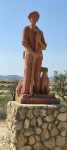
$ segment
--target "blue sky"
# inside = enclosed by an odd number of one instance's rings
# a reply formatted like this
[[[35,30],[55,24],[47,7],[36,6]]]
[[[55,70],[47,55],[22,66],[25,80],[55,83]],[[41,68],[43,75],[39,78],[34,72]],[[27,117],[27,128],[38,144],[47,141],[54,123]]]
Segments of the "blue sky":
[[[24,68],[23,52],[25,48],[23,47],[21,43],[22,39],[22,32],[23,28],[29,24],[29,21],[27,17],[30,12],[36,10],[34,11],[38,11],[40,15],[40,18],[37,24],[38,27],[43,31],[46,43],[47,43],[47,48],[44,52],[43,50],[43,59],[42,66],[44,67],[48,67],[48,75],[51,76],[53,75],[54,71],[58,71],[63,73],[67,68],[67,0],[38,0],[40,1],[32,0],[0,0],[0,75],[19,75],[23,76]]]

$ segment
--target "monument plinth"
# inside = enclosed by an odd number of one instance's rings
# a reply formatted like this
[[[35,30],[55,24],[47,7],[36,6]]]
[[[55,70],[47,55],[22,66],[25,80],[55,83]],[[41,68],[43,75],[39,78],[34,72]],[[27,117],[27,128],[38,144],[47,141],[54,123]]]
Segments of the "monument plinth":
[[[50,95],[40,95],[39,93],[39,95],[28,98],[26,98],[22,99],[21,95],[20,97],[17,97],[16,101],[22,104],[50,104],[48,105],[53,104],[60,104],[60,99],[57,98]]]

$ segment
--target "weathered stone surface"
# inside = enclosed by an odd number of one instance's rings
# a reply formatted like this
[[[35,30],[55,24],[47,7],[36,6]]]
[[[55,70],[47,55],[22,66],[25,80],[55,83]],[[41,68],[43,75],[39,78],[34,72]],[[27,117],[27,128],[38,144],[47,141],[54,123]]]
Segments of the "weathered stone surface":
[[[55,126],[51,131],[50,129],[50,135],[51,137],[56,135],[60,133],[59,132]]]
[[[49,123],[48,126],[49,131],[50,130],[54,128],[55,124],[53,123]]]
[[[67,113],[62,113],[60,114],[59,114],[57,118],[61,121],[66,121],[67,117]]]
[[[58,121],[55,121],[55,125],[59,124],[58,123]]]
[[[41,117],[45,117],[47,114],[46,115],[46,111],[43,107],[40,111],[40,115]]]
[[[25,119],[24,124],[24,128],[27,129],[28,129],[30,124],[30,120],[29,119]]]
[[[64,131],[64,128],[60,123],[57,128],[58,128],[59,131]]]
[[[54,107],[51,105],[47,111],[47,115],[54,114]]]
[[[61,146],[65,145],[65,137],[59,136],[57,136],[56,139],[56,144],[57,146]]]
[[[23,126],[23,122],[22,121],[18,121],[15,126],[16,131],[17,130],[21,130]]]
[[[11,150],[16,150],[16,147],[12,142],[9,146]]]
[[[24,146],[19,149],[21,150],[32,150],[32,147],[30,146]]]
[[[12,134],[11,130],[7,130],[6,133],[6,139],[8,143],[10,143]]]
[[[67,150],[67,144],[64,144],[66,145],[62,146],[63,150]]]
[[[55,147],[54,150],[64,150],[60,147]]]
[[[18,142],[17,144],[18,150],[21,146],[25,146],[24,145],[27,141],[27,140],[24,136],[20,134],[18,138]]]
[[[12,144],[13,143],[17,143],[17,135],[15,131],[13,134],[12,132],[11,139]]]
[[[60,122],[60,124],[63,128],[67,130],[67,122]]]
[[[59,113],[57,109],[54,113],[54,117],[57,117],[58,113]]]
[[[26,114],[27,114],[28,108],[26,107],[21,107],[19,110],[20,119],[24,119]]]
[[[34,133],[33,129],[32,128],[28,128],[30,129],[25,130],[24,135],[25,136],[27,137],[33,135]]]
[[[31,125],[34,126],[36,125],[36,119],[35,116],[32,120],[31,118]]]
[[[40,141],[38,142],[34,145],[34,150],[44,150],[44,146],[43,145]]]
[[[41,138],[39,137],[41,136],[35,135],[35,137],[36,141],[40,141]]]
[[[62,106],[59,110],[61,112],[66,112],[67,110],[67,108]]]
[[[55,146],[55,138],[53,137],[51,138],[50,138],[44,141],[44,145],[48,148],[50,148],[52,150]]]
[[[35,144],[36,140],[35,140],[34,136],[30,136],[29,141],[30,146],[31,145]]]
[[[61,109],[60,107],[48,106],[48,108],[46,104],[46,106],[38,105],[20,105],[14,102],[11,102],[9,106],[11,108],[9,109],[8,110],[7,118],[6,125],[7,125],[6,136],[7,136],[5,140],[6,141],[7,149],[4,150],[67,150],[67,118],[65,116],[63,119],[63,114],[64,116],[67,114],[67,110],[63,108]],[[16,109],[15,118],[13,111],[15,112],[15,107]],[[61,120],[64,120],[62,121],[60,121],[60,114],[61,116]],[[43,110],[46,110],[46,114],[45,116],[45,111]],[[12,111],[9,110],[12,109]],[[59,120],[58,118],[59,115]],[[9,113],[10,111],[10,115]],[[30,114],[31,112],[31,116]],[[65,119],[66,121],[64,121]],[[18,112],[20,113],[17,113]]]
[[[66,130],[65,130],[61,132],[62,137],[63,136],[66,136]]]
[[[42,131],[40,127],[35,127],[35,129],[34,130],[37,135],[41,134]]]
[[[37,120],[38,125],[41,126],[42,125],[42,121],[41,117],[38,117]]]
[[[43,123],[42,128],[43,130],[47,128],[48,128],[48,123]]]
[[[47,129],[43,130],[43,132],[41,134],[41,138],[43,142],[44,140],[49,138],[49,133]]]
[[[34,116],[37,116],[35,117],[39,116],[39,110],[40,112],[39,108],[34,108]]]
[[[30,119],[32,119],[34,116],[32,112],[32,110],[29,110],[26,116]]]
[[[13,128],[12,127],[11,121],[8,120],[7,122],[8,126],[9,129]]]
[[[54,119],[53,115],[51,114],[52,115],[48,115],[48,116],[43,119],[48,122],[52,122]]]

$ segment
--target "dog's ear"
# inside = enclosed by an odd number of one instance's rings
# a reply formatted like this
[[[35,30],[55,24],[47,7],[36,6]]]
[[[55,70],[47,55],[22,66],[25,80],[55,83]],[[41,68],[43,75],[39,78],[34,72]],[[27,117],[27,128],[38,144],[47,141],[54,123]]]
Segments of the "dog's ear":
[[[46,72],[48,72],[48,68],[46,66],[44,69],[44,72],[48,73]]]

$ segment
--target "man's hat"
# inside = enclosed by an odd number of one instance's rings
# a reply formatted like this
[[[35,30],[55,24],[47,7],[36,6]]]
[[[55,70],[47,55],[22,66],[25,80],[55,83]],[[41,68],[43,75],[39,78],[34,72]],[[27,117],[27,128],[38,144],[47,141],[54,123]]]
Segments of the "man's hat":
[[[38,12],[36,11],[32,11],[34,12],[29,13],[28,18],[29,20],[33,14],[38,16],[38,20],[40,16]]]

